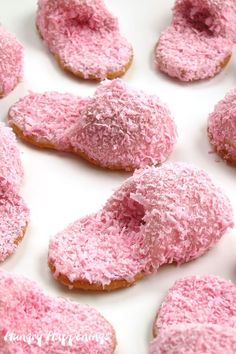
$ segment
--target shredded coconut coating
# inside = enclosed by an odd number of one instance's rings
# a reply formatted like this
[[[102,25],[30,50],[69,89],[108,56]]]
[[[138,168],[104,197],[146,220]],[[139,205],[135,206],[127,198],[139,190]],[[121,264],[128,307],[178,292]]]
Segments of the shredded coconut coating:
[[[157,338],[151,343],[149,354],[214,354],[236,354],[236,330],[229,327],[218,326],[214,325],[183,324],[168,327],[161,331]]]
[[[78,281],[85,281],[91,284],[108,285],[114,281],[124,279],[132,283],[137,275],[141,273],[147,274],[155,271],[160,266],[166,263],[181,263],[189,261],[202,255],[216,243],[228,228],[233,226],[233,217],[232,208],[229,201],[219,188],[215,186],[211,179],[206,172],[194,166],[183,163],[166,164],[161,167],[150,167],[137,171],[132,177],[125,181],[97,214],[82,218],[51,239],[49,247],[48,263],[53,265],[55,279],[64,276],[73,284]]]
[[[126,71],[128,64],[132,61],[133,52],[132,48],[128,41],[120,35],[119,27],[117,19],[106,9],[102,0],[38,0],[37,26],[46,44],[52,53],[59,59],[62,66],[77,75],[81,76],[86,79],[103,79],[114,74],[121,75]]]
[[[1,354],[17,353],[18,354],[50,354],[54,353],[61,354],[77,353],[84,354],[92,353],[101,354],[113,354],[116,342],[114,330],[107,320],[96,310],[87,305],[79,304],[66,299],[50,297],[44,294],[37,284],[23,277],[9,274],[2,271],[0,273],[0,297],[1,301],[0,312],[0,338]],[[41,346],[38,344],[37,339],[33,340],[31,344],[21,341],[12,342],[5,337],[9,331],[19,335],[23,335],[36,334],[42,337]],[[57,336],[65,335],[64,344],[62,339]],[[54,340],[52,335],[56,333]]]
[[[22,238],[23,238],[28,221],[29,215],[29,211],[23,200],[15,190],[15,186],[10,183],[4,178],[0,175],[0,262],[4,261],[7,257],[14,253],[18,245]]]
[[[9,112],[8,119],[10,125],[15,126],[22,131],[25,137],[29,137],[37,143],[63,151],[70,151],[72,147],[69,137],[70,135],[70,131],[81,118],[81,114],[88,100],[68,93],[48,92],[40,94],[30,92],[28,95],[22,98],[15,104],[11,108]]]
[[[17,40],[14,35],[8,32],[0,25],[0,97],[6,95],[11,92],[23,77],[23,48],[21,44]]]
[[[236,39],[236,5],[234,1],[230,0],[220,1],[222,0],[176,0],[173,12],[173,20],[171,26],[166,29],[161,35],[156,48],[156,64],[159,69],[172,77],[178,78],[183,81],[191,81],[204,79],[212,77],[218,73],[228,62],[232,53],[232,49]]]
[[[209,115],[208,124],[208,133],[210,141],[219,155],[228,162],[232,164],[236,165],[236,90],[234,89],[227,94],[225,98],[216,105],[214,112]]]
[[[234,284],[219,277],[211,275],[202,275],[200,276],[190,276],[177,281],[169,291],[159,311],[158,312],[156,321],[154,325],[154,334],[159,335],[163,328],[182,323],[214,324],[223,326],[223,327],[227,326],[236,328],[236,288]]]
[[[120,79],[106,81],[97,89],[93,98],[84,99],[68,94],[61,94],[54,92],[42,94],[31,93],[17,102],[9,111],[9,123],[22,138],[44,147],[51,147],[63,151],[71,151],[102,167],[114,169],[132,170],[148,165],[159,164],[165,161],[172,151],[177,138],[176,126],[167,107],[155,96],[148,95],[141,91],[131,88]]]
[[[17,147],[16,139],[14,134],[11,128],[6,127],[4,123],[0,123],[0,162],[1,160],[0,167],[0,176],[2,176],[16,187],[16,189],[19,189],[22,181],[23,175],[23,169],[20,158],[20,153]]]

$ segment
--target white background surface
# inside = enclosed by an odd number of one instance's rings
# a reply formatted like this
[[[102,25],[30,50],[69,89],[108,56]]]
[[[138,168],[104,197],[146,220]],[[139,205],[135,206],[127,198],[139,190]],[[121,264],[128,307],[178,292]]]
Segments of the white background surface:
[[[152,337],[152,324],[157,310],[168,289],[174,281],[183,276],[198,273],[209,273],[223,276],[236,282],[236,234],[234,230],[225,235],[215,248],[206,255],[197,260],[181,267],[167,266],[160,269],[158,273],[141,281],[132,288],[108,294],[95,294],[70,291],[56,283],[49,272],[47,264],[48,239],[76,219],[100,208],[115,188],[120,185],[129,174],[98,169],[70,155],[36,149],[19,142],[25,173],[25,178],[22,193],[31,210],[31,221],[25,238],[15,255],[10,258],[0,267],[14,273],[23,274],[37,281],[47,294],[64,296],[79,302],[87,303],[97,308],[113,325],[116,331],[118,344],[116,354],[144,354],[148,352],[148,344]],[[173,0],[150,0],[146,1],[136,0],[104,0],[110,10],[118,16],[122,32],[133,44],[135,55],[134,62],[129,72],[125,75],[124,80],[136,87],[158,95],[162,100],[168,104],[177,123],[179,138],[170,160],[192,162],[204,168],[214,176],[227,192],[236,211],[236,192],[235,184],[236,170],[226,165],[214,154],[209,154],[210,148],[206,132],[207,117],[218,100],[222,98],[229,89],[236,87],[236,53],[227,68],[214,79],[194,84],[182,84],[169,79],[154,69],[153,60],[153,50],[161,31],[170,23]],[[47,90],[68,91],[84,96],[93,94],[98,84],[82,82],[63,73],[43,44],[35,30],[35,22],[36,0],[0,0],[0,20],[7,29],[15,33],[25,48],[25,72],[24,81],[7,97],[0,101],[1,120],[6,120],[7,112],[11,104],[30,90],[43,92]]]

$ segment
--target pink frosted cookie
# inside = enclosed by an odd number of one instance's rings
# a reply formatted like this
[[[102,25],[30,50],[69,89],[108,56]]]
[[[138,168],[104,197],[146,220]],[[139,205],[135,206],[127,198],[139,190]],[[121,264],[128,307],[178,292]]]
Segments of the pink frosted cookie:
[[[233,217],[231,205],[228,199],[204,171],[191,165],[180,163],[166,164],[159,168],[151,167],[135,172],[133,176],[125,181],[98,213],[85,217],[77,221],[51,239],[49,247],[48,263],[55,278],[60,282],[70,287],[95,290],[112,290],[128,286],[144,276],[156,271],[161,265],[169,263],[183,263],[199,257],[215,245],[228,228],[233,226]]]
[[[160,334],[163,328],[183,323],[215,324],[220,325],[223,327],[227,326],[236,328],[236,288],[234,284],[219,277],[211,275],[203,275],[199,276],[190,276],[177,281],[169,291],[158,313],[154,326],[154,335],[156,336]]]
[[[216,105],[214,112],[209,115],[208,124],[208,133],[209,139],[218,154],[225,160],[229,163],[236,166],[236,90],[234,89],[227,94],[225,98]]]
[[[0,25],[0,97],[4,96],[11,92],[23,77],[23,48],[17,40],[14,35],[8,32]]]
[[[23,170],[20,158],[20,154],[16,144],[16,140],[15,136],[10,128],[6,127],[3,123],[0,123],[0,175],[6,179],[15,186],[16,189],[19,189],[22,181],[23,175]]]
[[[196,324],[188,325],[184,324],[182,325],[177,325],[168,327],[161,331],[157,338],[151,343],[149,354],[227,354],[236,354],[236,330],[229,327],[212,325],[202,325]]]
[[[176,0],[173,12],[173,18],[172,23],[161,35],[156,47],[155,58],[157,67],[165,73],[182,81],[191,81],[209,78],[217,74],[228,62],[232,54],[233,45],[236,40],[236,8],[235,1],[231,0]]]
[[[38,0],[37,25],[39,31],[44,41],[50,50],[54,55],[62,67],[80,78],[100,80],[106,78],[112,79],[122,75],[126,72],[131,64],[133,56],[133,51],[131,46],[125,38],[121,36],[117,19],[107,10],[102,0]]]
[[[106,319],[96,310],[87,305],[79,304],[63,298],[55,298],[45,295],[35,283],[23,277],[19,276],[11,275],[1,270],[0,275],[0,342],[1,354],[8,354],[12,353],[23,354],[50,354],[54,353],[75,354],[113,354],[116,344],[115,333],[112,327]]]
[[[155,96],[148,95],[141,91],[132,89],[120,79],[106,81],[97,89],[93,98],[87,99],[81,99],[69,94],[50,93],[42,94],[30,94],[12,106],[9,112],[9,122],[17,134],[25,140],[40,147],[51,147],[63,151],[70,151],[82,157],[99,166],[112,169],[131,170],[153,164],[159,164],[165,161],[172,151],[177,138],[177,134],[175,124],[167,107]]]

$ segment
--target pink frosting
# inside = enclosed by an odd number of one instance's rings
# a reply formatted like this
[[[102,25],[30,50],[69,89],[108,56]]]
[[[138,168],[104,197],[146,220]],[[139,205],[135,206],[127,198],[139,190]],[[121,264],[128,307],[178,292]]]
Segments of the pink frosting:
[[[76,74],[81,72],[84,78],[88,78],[95,77],[99,79],[104,79],[108,74],[120,72],[124,72],[125,68],[132,58],[133,53],[131,45],[120,35],[118,23],[117,19],[106,9],[102,0],[38,0],[37,25],[44,40],[50,51],[58,56],[66,68]]]
[[[190,81],[203,79],[212,77],[220,71],[226,59],[230,57],[233,45],[236,40],[236,6],[234,1],[230,0],[220,1],[222,0],[176,0],[173,12],[173,20],[171,26],[166,29],[162,34],[159,40],[156,51],[156,63],[158,68],[172,77],[175,77],[183,81]]]
[[[104,354],[113,354],[115,345],[115,334],[113,329],[109,322],[102,317],[99,312],[87,305],[79,304],[63,298],[53,298],[45,295],[35,283],[23,277],[12,275],[2,271],[0,273],[0,297],[1,301],[0,312],[0,340],[1,354],[17,353],[18,354],[42,354],[63,353],[67,354],[76,353],[85,354],[89,353]],[[14,341],[11,336],[11,333],[19,336],[18,341]],[[28,342],[31,334],[31,343]],[[62,337],[64,335],[64,344]]]
[[[40,144],[48,144],[64,152],[72,149],[69,137],[71,129],[73,129],[75,125],[81,118],[81,114],[88,100],[68,93],[49,92],[38,94],[31,92],[28,95],[21,99],[15,104],[11,108],[9,112],[8,119],[10,125],[16,125],[23,133],[27,137],[31,138]]]
[[[168,109],[157,97],[148,95],[141,91],[132,89],[120,79],[104,82],[97,90],[93,98],[89,99],[81,99],[69,94],[50,93],[40,94],[30,94],[15,104],[9,111],[9,123],[18,127],[26,137],[30,137],[37,142],[53,145],[56,149],[64,151],[70,150],[76,153],[82,153],[102,167],[115,168],[130,170],[148,165],[161,163],[165,161],[172,151],[177,138],[176,127]]]
[[[16,249],[20,240],[23,236],[28,222],[29,211],[25,204],[23,200],[15,190],[15,186],[10,183],[4,178],[0,175],[0,262],[4,261],[8,256],[15,252]]]
[[[149,354],[214,354],[236,354],[236,330],[231,328],[213,325],[201,325],[193,324],[189,325],[183,324],[168,327],[161,331],[157,338],[151,343]]]
[[[0,175],[6,179],[16,187],[16,189],[19,189],[22,181],[23,175],[23,169],[20,158],[20,153],[17,147],[16,138],[11,129],[7,127],[2,123],[0,123]]]
[[[221,156],[223,152],[225,160],[236,163],[236,90],[234,89],[228,93],[224,99],[217,104],[213,113],[209,115],[208,124],[208,130],[210,137],[211,142],[215,148],[217,152],[221,154]]]
[[[97,214],[82,218],[51,239],[49,247],[49,262],[55,265],[55,276],[64,275],[72,282],[84,280],[94,284],[107,285],[116,280],[125,279],[131,283],[138,273],[149,273],[157,270],[160,265],[173,262],[182,263],[198,257],[204,253],[214,245],[229,227],[233,226],[233,217],[231,205],[220,189],[216,187],[206,172],[193,166],[181,163],[166,164],[159,168],[151,167],[138,171],[120,187]]]
[[[169,291],[159,311],[158,312],[156,321],[154,325],[154,332],[158,335],[163,328],[182,323],[214,324],[236,328],[236,288],[234,284],[219,277],[211,275],[203,275],[199,276],[190,276],[177,281]]]
[[[23,48],[17,40],[14,35],[8,32],[0,25],[0,96],[6,95],[15,88],[15,87],[22,78],[23,76]]]

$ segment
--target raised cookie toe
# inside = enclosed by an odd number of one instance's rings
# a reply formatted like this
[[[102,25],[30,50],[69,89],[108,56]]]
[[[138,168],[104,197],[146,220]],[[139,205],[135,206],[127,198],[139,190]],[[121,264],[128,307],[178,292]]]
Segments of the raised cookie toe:
[[[236,7],[234,1],[230,0],[223,1],[217,0],[176,0],[173,11],[173,19],[171,25],[161,35],[156,48],[155,57],[157,67],[162,71],[173,77],[177,78],[182,81],[191,81],[204,79],[212,77],[218,73],[228,62],[231,56],[233,45],[236,40],[236,27],[235,23],[236,17]]]
[[[236,288],[234,284],[219,277],[211,275],[202,275],[198,276],[191,276],[178,280],[169,291],[162,304],[158,312],[156,320],[154,324],[154,335],[158,336],[160,332],[163,328],[178,324],[185,323],[214,324],[236,328]]]
[[[74,151],[83,154],[100,166],[115,169],[133,170],[148,165],[155,165],[164,162],[169,156],[172,151],[177,139],[176,127],[169,110],[156,96],[152,96],[147,94],[142,91],[131,88],[120,79],[111,81],[107,81],[101,85],[96,91],[94,97],[90,100],[86,106],[81,119],[71,135],[71,141]]]
[[[194,324],[180,324],[182,325],[169,326],[162,330],[157,337],[151,344],[149,354],[215,354],[224,354],[222,353],[233,354],[236,352],[236,330],[229,327],[205,324],[204,325]]]
[[[17,40],[14,35],[8,32],[0,25],[0,97],[6,95],[11,92],[23,77],[23,48],[21,44]]]
[[[37,94],[32,92],[22,98],[10,108],[8,116],[9,123],[18,135],[33,144],[43,147],[53,148],[58,150],[65,151],[71,150],[71,144],[68,136],[71,130],[81,117],[80,118],[81,112],[84,108],[88,100],[70,94],[54,92],[48,92],[41,94]]]
[[[232,90],[227,94],[225,98],[216,105],[214,112],[209,115],[208,122],[208,131],[209,139],[218,154],[225,160],[229,163],[236,166],[236,90]]]
[[[114,353],[116,342],[115,334],[114,330],[108,321],[96,310],[89,306],[76,303],[66,299],[50,297],[44,294],[37,284],[23,277],[12,275],[2,271],[0,273],[0,298],[1,300],[0,313],[1,320],[0,325],[0,338],[1,354],[17,353],[28,354],[50,354],[54,353],[61,354],[77,353],[84,354],[92,353],[101,354],[110,354]],[[16,337],[18,334],[18,340],[12,339],[12,333]]]
[[[92,79],[101,80],[105,78],[114,78],[122,75],[126,72],[132,61],[133,51],[131,46],[126,39],[121,36],[119,31],[118,20],[106,9],[102,0],[75,0],[71,1],[65,0],[39,0],[37,16],[37,26],[46,44],[57,59],[63,68],[84,79]]]
[[[214,245],[229,227],[233,226],[233,220],[232,209],[228,200],[205,172],[191,165],[177,163],[175,164],[167,164],[158,168],[153,167],[138,171],[119,188],[98,213],[79,220],[51,239],[49,247],[48,261],[54,276],[61,282],[71,287],[84,288],[84,285],[92,290],[112,290],[132,284],[138,278],[155,271],[162,265],[168,263],[184,263],[202,255]]]

